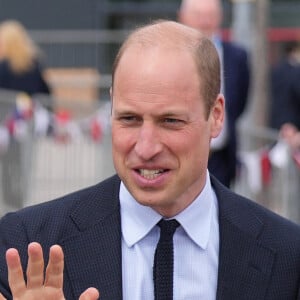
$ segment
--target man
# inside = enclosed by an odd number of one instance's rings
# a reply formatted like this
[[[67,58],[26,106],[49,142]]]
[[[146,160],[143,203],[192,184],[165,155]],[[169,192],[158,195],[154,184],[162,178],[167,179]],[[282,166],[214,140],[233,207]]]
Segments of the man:
[[[175,22],[163,21],[140,28],[133,32],[121,47],[114,64],[111,94],[112,108],[112,139],[114,164],[118,175],[108,179],[101,183],[59,199],[21,210],[3,217],[0,223],[0,292],[8,299],[13,293],[21,300],[33,299],[32,294],[38,299],[77,299],[84,290],[81,299],[96,300],[98,295],[96,290],[86,288],[94,286],[100,292],[101,300],[153,299],[162,285],[171,295],[156,299],[220,299],[224,300],[241,299],[291,300],[299,298],[300,266],[300,230],[298,226],[261,207],[255,203],[233,193],[207,172],[207,166],[211,139],[217,136],[221,130],[224,118],[224,99],[220,92],[220,66],[217,52],[210,40],[201,35],[198,31]],[[171,278],[171,290],[164,279],[157,283],[157,275],[160,270],[158,250],[164,233],[170,237],[170,232],[165,232],[162,225],[170,222],[176,225],[174,235],[168,242],[173,241],[173,252],[165,256],[174,260],[172,273],[163,272],[163,278]],[[43,262],[48,260],[48,251],[52,244],[49,261],[44,284]],[[27,287],[24,282],[22,269],[26,268],[28,243]],[[9,284],[7,278],[5,252],[9,271]]]
[[[231,42],[221,40],[220,29],[222,21],[222,5],[220,0],[183,0],[179,11],[178,18],[181,23],[192,27],[202,32],[213,41],[218,51],[220,57],[222,68],[222,92],[225,96],[226,102],[226,121],[223,130],[217,139],[213,139],[211,145],[211,153],[208,167],[209,171],[219,179],[224,184],[229,188],[234,181],[238,164],[237,155],[237,142],[236,123],[246,107],[249,85],[249,66],[246,51],[242,48]]]
[[[294,41],[292,42],[288,42],[285,46],[285,55],[281,61],[272,68],[271,77],[270,117],[270,127],[280,130],[283,125],[289,124],[294,126],[300,131],[300,117],[299,119],[300,110],[300,43]]]

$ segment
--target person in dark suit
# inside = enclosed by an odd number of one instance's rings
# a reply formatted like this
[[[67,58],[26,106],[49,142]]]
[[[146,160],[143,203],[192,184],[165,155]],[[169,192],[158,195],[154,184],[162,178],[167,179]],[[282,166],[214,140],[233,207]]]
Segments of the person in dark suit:
[[[284,124],[291,124],[300,130],[300,83],[300,42],[293,41],[285,44],[285,54],[282,60],[279,61],[271,70],[271,79],[270,116],[270,125],[272,128],[280,130]]]
[[[178,15],[178,20],[182,23],[192,27],[202,32],[213,41],[218,51],[220,57],[222,68],[222,81],[221,92],[225,95],[226,103],[226,121],[222,132],[218,137],[212,141],[211,148],[211,153],[208,166],[209,170],[213,174],[224,184],[229,188],[234,181],[238,164],[237,150],[238,148],[238,139],[236,129],[238,119],[244,111],[247,104],[250,79],[250,70],[247,52],[241,46],[229,41],[225,41],[221,39],[220,28],[222,21],[222,5],[220,0],[182,0]]]
[[[224,98],[220,91],[220,66],[218,54],[212,42],[198,31],[174,21],[160,21],[143,26],[129,35],[117,55],[112,72],[111,113],[113,159],[117,174],[98,184],[49,202],[40,204],[7,214],[0,221],[0,299],[75,299],[96,300],[100,291],[101,300],[119,300],[154,299],[153,266],[155,249],[160,235],[159,223],[163,220],[176,220],[178,225],[173,238],[174,255],[173,296],[162,299],[279,300],[300,299],[300,227],[252,201],[236,194],[217,180],[207,169],[211,140],[221,132],[225,113]],[[49,262],[44,279],[44,261]],[[25,284],[23,272],[27,268]]]
[[[33,41],[22,24],[15,20],[9,20],[1,22],[0,26],[0,88],[17,91],[24,92],[31,96],[38,93],[50,94],[50,89],[46,81],[43,76],[43,69],[40,60],[40,51],[37,46]]]

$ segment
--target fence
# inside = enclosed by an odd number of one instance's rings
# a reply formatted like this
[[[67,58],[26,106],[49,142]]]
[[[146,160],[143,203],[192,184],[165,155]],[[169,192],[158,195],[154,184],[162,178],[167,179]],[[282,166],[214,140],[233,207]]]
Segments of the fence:
[[[73,115],[67,120],[61,110],[56,110],[56,100],[45,96],[32,99],[33,115],[26,119],[28,112],[20,112],[16,104],[20,98],[20,93],[1,90],[0,95],[1,126],[0,135],[0,168],[1,172],[0,183],[1,190],[0,197],[0,214],[26,206],[49,200],[79,189],[96,183],[114,173],[111,155],[110,130],[108,123],[110,103],[96,101],[92,110],[89,102],[89,114],[81,115],[86,103],[75,103],[72,108]],[[40,106],[40,102],[45,103],[46,101],[54,107],[54,112],[47,110],[44,106]],[[63,100],[59,99],[60,106]],[[82,112],[76,114],[76,110]]]
[[[239,170],[237,179],[234,185],[234,190],[239,193],[255,201],[285,217],[294,221],[300,224],[300,201],[299,197],[300,191],[300,167],[295,161],[290,148],[285,142],[278,139],[278,132],[268,128],[261,128],[245,124],[239,127],[239,133],[241,140],[239,155],[241,163]]]

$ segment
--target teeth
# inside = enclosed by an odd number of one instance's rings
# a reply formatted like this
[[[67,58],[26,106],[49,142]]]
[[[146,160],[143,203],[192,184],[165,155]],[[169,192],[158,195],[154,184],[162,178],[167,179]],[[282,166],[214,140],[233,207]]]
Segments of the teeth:
[[[154,170],[140,169],[139,171],[141,175],[147,179],[153,179],[159,176],[159,174],[163,172],[163,170],[159,169],[158,170]]]

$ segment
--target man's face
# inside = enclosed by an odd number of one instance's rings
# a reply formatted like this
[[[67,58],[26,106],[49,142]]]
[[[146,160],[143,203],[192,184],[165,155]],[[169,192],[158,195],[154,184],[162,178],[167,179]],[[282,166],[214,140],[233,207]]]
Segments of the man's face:
[[[190,204],[201,191],[205,183],[208,156],[210,139],[218,134],[220,127],[220,123],[217,119],[222,119],[223,109],[223,102],[219,101],[207,120],[205,116],[205,111],[203,100],[200,95],[200,85],[194,63],[190,54],[172,50],[163,51],[158,48],[139,48],[127,49],[122,58],[115,74],[112,96],[112,139],[114,164],[117,172],[129,191],[140,204],[150,206],[161,214],[167,217],[174,216]]]

